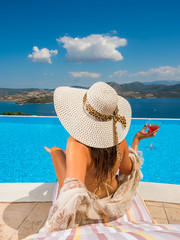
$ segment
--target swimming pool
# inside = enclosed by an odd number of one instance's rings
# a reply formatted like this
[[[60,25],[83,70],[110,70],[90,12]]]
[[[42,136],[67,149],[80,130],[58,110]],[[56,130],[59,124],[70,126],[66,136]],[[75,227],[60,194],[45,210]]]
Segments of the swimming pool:
[[[66,149],[66,141],[69,135],[60,123],[57,117],[20,117],[0,116],[0,167],[0,182],[3,183],[28,182],[55,182],[56,178],[52,162],[49,154],[44,150],[44,146],[52,147],[53,146],[57,146],[63,149]],[[158,119],[162,124],[159,131],[154,138],[142,140],[140,143],[139,148],[143,153],[144,163],[142,170],[144,176],[142,181],[147,182],[167,183],[174,184],[180,184],[180,153],[179,149],[180,123],[179,119],[174,120]],[[129,146],[131,145],[135,133],[143,127],[147,120],[148,119],[132,119],[131,127],[127,136],[126,140]],[[155,148],[148,148],[152,144]]]

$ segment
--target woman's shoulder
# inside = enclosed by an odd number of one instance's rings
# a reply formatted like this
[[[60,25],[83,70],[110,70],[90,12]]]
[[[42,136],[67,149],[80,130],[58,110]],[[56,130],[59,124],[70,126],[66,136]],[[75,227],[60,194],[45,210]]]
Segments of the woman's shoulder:
[[[78,153],[78,156],[86,157],[87,159],[88,166],[89,166],[91,162],[91,158],[90,153],[88,147],[74,138],[75,137],[70,136],[67,141],[67,145],[66,149],[69,151],[75,152]]]
[[[126,140],[124,138],[119,144],[119,149],[123,157],[125,151],[126,151],[128,145],[127,144]]]
[[[88,150],[86,149],[88,149],[87,146],[75,139],[74,137],[70,136],[67,141],[67,146],[69,146],[79,148]]]
[[[124,148],[124,147],[127,143],[125,139],[124,139],[119,143],[119,147]]]
[[[70,136],[67,141],[67,144],[73,144],[74,143],[79,145],[83,145],[86,146],[80,142],[74,138],[75,137]]]
[[[67,141],[67,143],[76,142],[78,142],[76,139],[71,136],[70,136]]]

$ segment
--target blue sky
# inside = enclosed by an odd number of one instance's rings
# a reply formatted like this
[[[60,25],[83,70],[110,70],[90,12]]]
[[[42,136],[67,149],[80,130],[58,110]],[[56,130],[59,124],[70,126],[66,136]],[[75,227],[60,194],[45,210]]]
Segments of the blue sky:
[[[118,0],[85,0],[68,1],[54,0],[36,0],[27,1],[7,0],[0,2],[0,31],[1,35],[0,40],[0,87],[15,88],[27,88],[31,87],[44,88],[55,88],[59,86],[66,85],[70,86],[74,85],[89,86],[95,82],[99,81],[123,83],[138,81],[144,82],[158,80],[180,80],[180,0],[153,0],[149,1],[143,0],[128,0],[124,1]]]

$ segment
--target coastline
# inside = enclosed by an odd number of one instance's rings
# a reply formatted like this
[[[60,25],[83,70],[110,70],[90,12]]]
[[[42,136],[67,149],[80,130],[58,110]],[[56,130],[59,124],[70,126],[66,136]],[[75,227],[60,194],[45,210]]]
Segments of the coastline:
[[[13,102],[18,105],[20,106],[23,105],[29,105],[34,104],[32,105],[46,104],[53,104],[53,102],[49,103],[27,103],[19,104],[18,101],[12,100],[0,100],[0,102]]]
[[[0,102],[13,102],[18,105],[20,106],[25,105],[33,105],[48,104],[53,104],[53,102],[38,103],[34,102],[30,103],[19,103],[17,102],[22,100],[0,100]],[[180,99],[180,98],[166,97],[168,98],[161,97],[157,97],[145,98],[143,97],[129,98],[130,97],[126,98],[127,100],[130,99]]]

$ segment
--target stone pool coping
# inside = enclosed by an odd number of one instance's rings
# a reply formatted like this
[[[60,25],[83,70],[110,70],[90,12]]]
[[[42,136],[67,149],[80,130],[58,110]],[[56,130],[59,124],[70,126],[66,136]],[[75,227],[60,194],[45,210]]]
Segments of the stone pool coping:
[[[53,191],[55,184],[56,183],[0,183],[0,202],[45,202],[52,201]],[[138,191],[144,200],[155,201],[167,202],[172,203],[180,203],[180,185],[168,184],[159,183],[141,182],[139,186]]]

